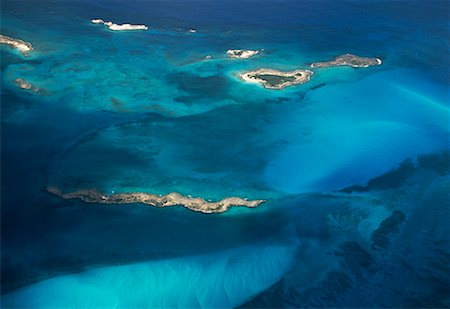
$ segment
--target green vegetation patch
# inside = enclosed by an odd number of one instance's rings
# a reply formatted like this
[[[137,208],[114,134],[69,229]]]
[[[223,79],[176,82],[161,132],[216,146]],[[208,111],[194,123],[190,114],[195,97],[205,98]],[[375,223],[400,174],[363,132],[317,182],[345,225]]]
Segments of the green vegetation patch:
[[[282,76],[270,74],[256,74],[252,76],[254,77],[265,81],[270,85],[273,86],[277,86],[286,82],[292,82],[296,80],[297,79],[293,76]]]

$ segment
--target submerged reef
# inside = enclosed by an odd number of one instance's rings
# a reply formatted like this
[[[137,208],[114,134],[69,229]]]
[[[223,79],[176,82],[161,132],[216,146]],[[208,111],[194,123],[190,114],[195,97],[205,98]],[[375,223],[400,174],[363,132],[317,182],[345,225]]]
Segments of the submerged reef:
[[[260,53],[259,52],[258,50],[242,50],[238,49],[230,50],[232,49],[226,51],[226,53],[229,58],[242,59],[247,59],[256,55]]]
[[[117,204],[123,204],[140,203],[157,207],[182,206],[194,211],[206,213],[219,213],[227,211],[232,206],[243,206],[251,208],[257,207],[266,200],[248,200],[237,197],[229,197],[216,202],[208,201],[201,198],[195,198],[188,196],[183,196],[180,194],[175,192],[164,195],[159,195],[141,192],[109,194],[104,194],[96,189],[87,189],[79,190],[69,193],[64,193],[58,188],[49,186],[51,187],[47,187],[47,191],[65,199],[78,199],[88,203]]]
[[[377,58],[371,58],[361,57],[351,54],[345,54],[340,56],[339,56],[334,59],[329,61],[312,63],[310,68],[323,68],[339,66],[350,66],[356,68],[363,68],[371,66],[381,65],[382,63],[381,59]]]
[[[33,51],[33,48],[31,43],[17,39],[2,35],[0,35],[0,44],[7,45],[12,48],[16,49],[20,52],[21,52],[23,56],[27,57],[29,56],[29,52]]]
[[[280,90],[292,85],[296,85],[301,84],[308,82],[313,74],[313,72],[309,70],[302,70],[300,69],[292,71],[286,72],[270,69],[261,68],[257,70],[244,73],[240,75],[241,79],[247,82],[254,83],[258,83],[262,84],[265,88],[270,89],[275,89]]]
[[[134,25],[126,23],[127,24],[116,24],[110,21],[105,21],[101,19],[94,19],[90,21],[95,24],[103,24],[107,26],[110,30],[117,31],[139,30],[148,30],[148,27],[144,25]]]

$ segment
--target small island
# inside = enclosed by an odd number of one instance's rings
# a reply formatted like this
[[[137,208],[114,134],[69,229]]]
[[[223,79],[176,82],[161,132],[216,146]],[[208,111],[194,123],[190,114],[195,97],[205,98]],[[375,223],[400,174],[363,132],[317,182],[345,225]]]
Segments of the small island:
[[[350,66],[356,68],[363,68],[371,66],[381,65],[382,61],[378,58],[371,58],[361,57],[351,54],[346,54],[337,57],[334,59],[329,61],[312,63],[310,68],[323,68],[339,66]]]
[[[37,93],[41,91],[41,89],[37,87],[36,87],[27,81],[21,78],[18,78],[13,81],[17,84],[18,87],[22,89],[31,91]]]
[[[245,50],[235,49],[231,49],[226,51],[226,53],[229,58],[242,59],[247,59],[254,56],[258,54],[260,52],[257,50]]]
[[[241,79],[247,82],[254,83],[259,83],[263,85],[267,89],[271,89],[280,90],[292,85],[297,85],[302,84],[308,82],[313,74],[313,72],[309,70],[304,70],[300,69],[292,71],[285,72],[272,69],[261,68],[257,70],[244,73],[240,75]]]
[[[229,197],[216,202],[208,201],[201,198],[195,198],[188,196],[183,196],[176,192],[165,195],[159,195],[141,192],[109,194],[105,194],[95,189],[78,190],[70,193],[64,193],[59,189],[55,187],[47,187],[47,191],[65,199],[78,199],[88,203],[117,204],[123,204],[140,203],[157,207],[182,206],[191,210],[204,213],[219,213],[227,211],[231,206],[241,206],[253,208],[266,201],[264,200],[248,200],[237,197]]]
[[[16,49],[20,52],[21,52],[23,56],[27,57],[29,56],[29,52],[33,51],[33,48],[31,43],[23,41],[19,39],[15,39],[7,36],[1,35],[0,36],[0,44],[7,45],[12,48]]]
[[[139,30],[148,30],[148,27],[144,25],[134,25],[126,23],[127,24],[116,24],[110,21],[107,22],[101,19],[94,19],[90,21],[95,24],[103,24],[113,31],[120,31]]]

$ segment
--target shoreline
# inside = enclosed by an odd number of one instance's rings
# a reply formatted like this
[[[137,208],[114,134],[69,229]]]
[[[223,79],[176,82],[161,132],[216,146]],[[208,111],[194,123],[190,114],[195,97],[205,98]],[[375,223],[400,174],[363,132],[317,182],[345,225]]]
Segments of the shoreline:
[[[19,39],[15,39],[4,35],[0,35],[0,44],[9,46],[11,48],[18,50],[24,57],[28,57],[29,55],[28,53],[34,50],[31,43]]]
[[[41,92],[41,88],[39,88],[35,86],[26,80],[22,78],[16,78],[14,81],[15,84],[21,89],[30,91],[34,93],[38,93]]]
[[[134,25],[126,23],[124,24],[117,24],[110,21],[105,21],[102,19],[93,19],[90,21],[94,24],[102,24],[108,27],[109,30],[116,31],[120,31],[139,30],[147,30],[150,28],[145,25]]]
[[[328,61],[318,62],[313,63],[309,66],[312,68],[324,68],[340,66],[349,66],[355,68],[365,68],[371,66],[377,66],[382,64],[381,58],[376,58],[362,57],[351,54],[345,54],[336,57],[333,59]]]
[[[274,90],[281,90],[287,87],[294,85],[298,85],[303,84],[311,80],[311,76],[315,73],[309,70],[298,69],[291,71],[280,71],[273,69],[261,68],[256,70],[243,73],[238,76],[244,81],[250,83],[256,83],[261,84],[264,88]]]
[[[298,69],[291,71],[281,71],[274,69],[260,68],[255,70],[237,74],[243,82],[261,84],[264,88],[274,90],[280,90],[293,85],[300,85],[310,81],[311,77],[314,73],[313,71],[305,69]],[[321,62],[317,62],[310,64],[310,68],[316,69],[341,66],[349,66],[355,68],[365,68],[371,66],[378,66],[382,64],[382,60],[379,58],[373,58],[361,57],[351,54],[345,54],[336,57],[332,60]]]
[[[234,49],[230,49],[228,50],[227,50],[226,54],[228,58],[237,59],[248,59],[260,53],[260,51],[256,50],[248,50]]]
[[[182,206],[193,211],[200,212],[207,214],[212,213],[221,213],[227,211],[230,207],[237,206],[254,208],[266,201],[264,200],[249,200],[237,197],[228,197],[216,202],[208,201],[202,198],[196,198],[189,196],[184,196],[178,193],[174,192],[164,195],[159,195],[141,192],[109,194],[105,194],[95,189],[83,189],[68,193],[63,193],[58,187],[48,186],[45,190],[64,199],[79,199],[84,202],[89,203],[114,204],[124,204],[139,203],[156,207]]]

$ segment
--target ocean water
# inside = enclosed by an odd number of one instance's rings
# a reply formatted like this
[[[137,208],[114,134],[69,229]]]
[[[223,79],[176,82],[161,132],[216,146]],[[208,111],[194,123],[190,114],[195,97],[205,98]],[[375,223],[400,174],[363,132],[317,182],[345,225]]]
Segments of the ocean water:
[[[31,42],[36,50],[27,58],[6,47],[1,47],[1,300],[3,308],[71,308],[301,307],[450,307],[450,228],[450,157],[449,42],[448,38],[449,4],[445,1],[215,1],[124,1],[4,1],[1,10],[1,34]],[[173,191],[214,200],[230,196],[268,200],[256,209],[234,207],[225,213],[206,215],[179,207],[157,208],[141,205],[101,205],[61,199],[45,191],[49,185],[68,191],[95,187],[105,192],[145,192],[166,194]],[[241,82],[238,73],[262,67],[284,70],[307,68],[311,62],[327,60],[344,53],[383,59],[382,66],[357,69],[346,67],[316,69],[311,82],[277,91]],[[89,21],[95,18],[150,26],[148,31],[112,32]],[[225,51],[233,48],[262,50],[258,56],[245,60],[226,59]],[[13,81],[21,77],[43,90],[39,94],[21,90]]]

